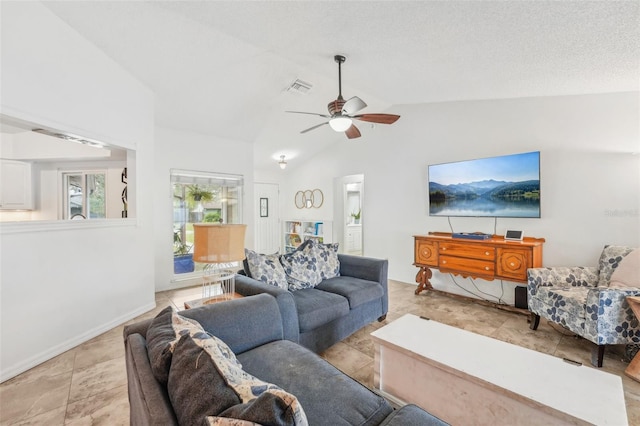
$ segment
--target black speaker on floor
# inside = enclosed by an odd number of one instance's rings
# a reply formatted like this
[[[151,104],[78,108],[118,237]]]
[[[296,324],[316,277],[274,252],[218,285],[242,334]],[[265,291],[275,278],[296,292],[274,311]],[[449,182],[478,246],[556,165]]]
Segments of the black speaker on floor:
[[[515,289],[515,307],[518,308],[524,309],[528,309],[528,301],[527,288],[523,286],[516,286]]]

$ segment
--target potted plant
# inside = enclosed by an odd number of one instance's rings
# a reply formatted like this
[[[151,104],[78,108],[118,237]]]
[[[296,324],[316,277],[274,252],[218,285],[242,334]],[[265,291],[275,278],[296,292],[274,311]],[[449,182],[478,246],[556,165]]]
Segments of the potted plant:
[[[197,184],[187,186],[186,196],[189,203],[194,209],[190,212],[190,222],[197,223],[202,221],[203,215],[203,210],[202,202],[212,201],[214,196],[213,192],[208,189],[202,187]]]
[[[212,201],[214,195],[212,191],[208,189],[202,187],[197,184],[187,185],[187,198],[197,203],[202,201],[206,202],[208,201]]]
[[[190,253],[191,246],[183,242],[180,234],[180,230],[174,230],[173,246],[174,254],[174,274],[193,272],[195,268],[192,252]]]
[[[352,223],[356,224],[359,224],[361,215],[361,209],[359,209],[357,213],[351,213],[351,217],[352,215],[354,222]]]

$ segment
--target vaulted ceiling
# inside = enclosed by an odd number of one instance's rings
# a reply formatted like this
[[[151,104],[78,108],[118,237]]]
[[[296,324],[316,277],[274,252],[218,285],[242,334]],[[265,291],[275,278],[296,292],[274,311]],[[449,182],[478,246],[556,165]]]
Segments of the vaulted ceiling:
[[[326,126],[303,135],[298,132],[323,121],[320,117],[284,113],[285,109],[326,113],[326,104],[337,96],[337,65],[332,58],[336,53],[347,56],[342,72],[344,98],[358,95],[370,105],[363,112],[393,112],[394,105],[465,100],[593,93],[638,90],[640,74],[640,9],[638,1],[567,2],[549,1],[312,1],[174,1],[170,2],[112,1],[59,2],[47,1],[45,6],[156,93],[156,124],[255,144],[255,168],[275,168],[278,154],[304,159],[335,143],[348,143],[347,139]],[[314,85],[307,95],[292,93],[286,89],[297,78]],[[361,125],[363,139],[376,128]]]

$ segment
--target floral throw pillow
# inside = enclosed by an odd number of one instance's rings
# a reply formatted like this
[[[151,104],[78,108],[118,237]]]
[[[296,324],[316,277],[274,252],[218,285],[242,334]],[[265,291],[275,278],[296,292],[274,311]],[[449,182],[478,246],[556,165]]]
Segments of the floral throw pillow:
[[[338,259],[338,243],[324,244],[314,242],[313,245],[316,255],[320,274],[322,280],[332,278],[340,275],[340,263]]]
[[[268,255],[260,254],[248,249],[245,249],[245,254],[249,269],[252,278],[270,285],[284,289],[288,289],[288,284],[284,269],[280,262],[278,253]]]
[[[307,240],[294,251],[280,256],[280,260],[285,272],[289,290],[294,291],[314,287],[322,281],[320,270],[318,264],[318,256],[312,240]]]
[[[609,282],[612,274],[625,256],[632,252],[635,249],[631,247],[606,245],[604,248],[599,260],[599,277],[598,286],[603,286],[601,287],[609,286]]]

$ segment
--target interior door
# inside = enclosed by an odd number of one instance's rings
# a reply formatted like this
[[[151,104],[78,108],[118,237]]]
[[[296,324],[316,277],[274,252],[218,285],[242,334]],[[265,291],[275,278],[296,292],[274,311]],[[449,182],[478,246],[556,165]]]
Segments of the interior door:
[[[276,184],[260,183],[256,183],[254,188],[255,206],[255,251],[269,254],[278,252],[280,248],[280,238],[281,232],[279,214],[279,186]]]

